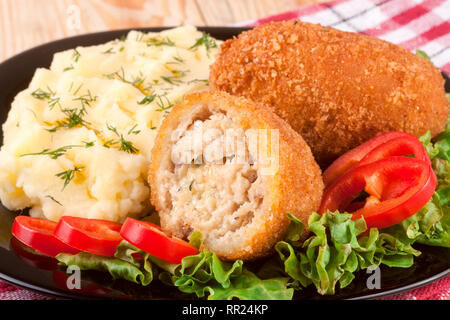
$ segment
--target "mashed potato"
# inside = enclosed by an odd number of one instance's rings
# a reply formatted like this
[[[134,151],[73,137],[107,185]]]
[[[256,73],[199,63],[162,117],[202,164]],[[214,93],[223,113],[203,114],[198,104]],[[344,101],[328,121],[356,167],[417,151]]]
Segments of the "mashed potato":
[[[121,222],[128,216],[144,215],[149,209],[149,188],[146,178],[151,149],[159,126],[174,104],[188,93],[208,88],[209,68],[218,52],[219,42],[191,27],[187,26],[156,33],[145,34],[133,30],[125,38],[90,47],[80,47],[55,54],[50,69],[41,68],[37,70],[28,88],[16,96],[6,122],[3,126],[4,139],[0,154],[0,200],[10,211],[31,207],[30,215],[56,220],[65,215],[104,219]]]

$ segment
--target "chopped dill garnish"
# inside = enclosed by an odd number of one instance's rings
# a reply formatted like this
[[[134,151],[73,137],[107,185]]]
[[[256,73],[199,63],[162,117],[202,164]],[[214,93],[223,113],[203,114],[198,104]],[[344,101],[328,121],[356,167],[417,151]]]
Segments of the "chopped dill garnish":
[[[91,141],[89,142],[81,141],[85,144],[85,148],[93,147],[95,143],[95,141]]]
[[[166,111],[173,107],[174,106],[173,102],[172,104],[165,94],[163,97],[164,97],[166,101],[164,102],[161,96],[158,96],[158,99],[157,104],[159,108],[155,110],[160,112],[162,111]]]
[[[149,122],[150,128],[151,130],[155,130],[156,128],[156,126],[154,126],[152,120],[150,120],[150,124]]]
[[[156,97],[156,94],[154,93],[151,94],[146,96],[142,99],[143,100],[136,102],[141,105],[145,104],[149,104],[149,103],[153,102]]]
[[[73,48],[74,51],[72,55],[72,59],[73,58],[75,62],[79,62],[78,61],[81,56],[80,52],[75,48],[74,50]]]
[[[64,206],[52,196],[50,195],[46,195],[45,197],[50,199],[61,206]]]
[[[59,101],[60,101],[60,97],[56,97],[54,98],[50,98],[48,102],[48,105],[50,108],[51,111],[53,109],[55,105],[59,105],[57,106],[61,107],[61,105]]]
[[[47,86],[48,91],[45,91],[40,88],[37,89],[31,93],[32,96],[37,99],[42,100],[50,99],[51,97],[55,95],[55,93],[51,88]]]
[[[180,63],[184,63],[185,62],[184,59],[180,58],[182,57],[176,56],[172,58],[174,59],[174,60]]]
[[[55,97],[56,93],[51,88],[47,86],[48,91],[45,91],[39,88],[32,92],[31,95],[35,98],[41,100],[47,100],[48,105],[52,110],[57,104],[60,108],[61,107],[60,102],[60,97]]]
[[[72,109],[62,109],[61,111],[66,115],[66,119],[56,121],[56,126],[50,129],[46,129],[50,132],[55,132],[60,128],[67,128],[69,129],[78,126],[84,126],[89,123],[87,122],[82,118],[86,111],[82,108],[83,109],[78,109],[74,108]]]
[[[134,154],[138,152],[139,150],[135,147],[133,146],[132,142],[124,139],[123,135],[118,132],[116,128],[111,126],[107,124],[107,126],[108,130],[112,131],[119,139],[119,141],[115,140],[110,140],[105,143],[104,146],[108,148],[111,146],[116,145],[117,143],[121,143],[120,144],[119,150]],[[132,130],[135,128],[133,126]]]
[[[172,61],[166,62],[167,65],[172,64],[181,64],[185,63],[185,60],[181,58],[181,57],[177,55],[178,56],[175,56],[173,57],[174,61]]]
[[[84,167],[80,167],[74,166],[74,168],[56,174],[55,176],[61,178],[63,181],[64,179],[64,185],[62,189],[63,191],[67,185],[72,181],[75,176],[76,172],[78,172],[85,168]]]
[[[188,83],[186,84],[199,83],[203,83],[207,85],[209,84],[209,80],[207,79],[194,79],[186,82]]]
[[[125,151],[126,152],[131,153],[133,154],[138,152],[139,150],[133,146],[131,141],[126,140],[125,141],[121,135],[120,139],[120,143],[121,143],[119,150]]]
[[[166,63],[165,68],[170,71],[172,75],[170,76],[161,76],[161,79],[170,84],[176,85],[184,82],[180,79],[183,77],[191,70],[177,70],[170,68]]]
[[[137,124],[135,124],[128,132],[127,134],[129,135],[132,134],[136,135],[140,133],[142,131],[140,130],[134,130],[137,126]]]
[[[20,157],[34,155],[49,155],[52,159],[56,159],[65,154],[69,149],[76,148],[86,148],[86,144],[84,145],[69,145],[58,148],[54,150],[51,150],[47,148],[41,151],[42,152],[24,154],[20,155]]]
[[[202,32],[202,37],[199,38],[194,45],[189,48],[191,49],[195,49],[202,45],[204,45],[206,49],[208,55],[209,57],[209,50],[212,48],[217,48],[217,44],[214,38],[211,37],[208,33],[204,32]]]
[[[35,119],[37,119],[37,115],[36,114],[32,109],[28,108],[26,109],[31,112],[33,115]]]
[[[112,54],[116,53],[114,52],[112,47],[107,50],[101,53],[104,54]]]
[[[147,46],[175,46],[175,43],[167,37],[162,39],[161,38],[153,37],[154,38],[149,38],[145,40]]]
[[[81,96],[74,98],[73,101],[80,101],[82,109],[85,110],[85,107],[86,105],[90,107],[91,106],[90,104],[91,102],[95,102],[97,100],[97,96],[92,96],[90,90],[87,90],[87,93]]]
[[[125,74],[123,67],[121,67],[120,72],[118,71],[109,74],[105,74],[103,75],[109,79],[116,79],[116,78],[125,83],[132,85],[142,93],[147,96],[148,94],[148,90],[149,88],[144,87],[144,84],[145,78],[140,71],[139,76],[135,76],[134,75],[133,80],[127,80]]]
[[[168,76],[161,76],[161,79],[165,81],[170,84],[175,84],[175,80],[178,83],[182,82],[181,81],[172,76],[166,77]]]
[[[104,147],[109,148],[117,144],[119,142],[117,141],[112,139],[107,141],[103,144]]]
[[[68,71],[74,69],[74,67],[72,63],[71,65],[63,69],[63,72]]]
[[[76,95],[83,85],[82,82],[78,87],[73,93],[75,95]]]

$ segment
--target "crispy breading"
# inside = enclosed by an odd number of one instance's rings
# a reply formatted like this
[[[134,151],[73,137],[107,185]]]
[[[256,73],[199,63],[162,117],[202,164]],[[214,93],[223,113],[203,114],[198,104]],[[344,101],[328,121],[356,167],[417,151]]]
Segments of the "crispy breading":
[[[249,260],[269,254],[277,241],[281,240],[289,223],[287,212],[295,215],[307,225],[308,216],[318,209],[324,188],[320,169],[314,159],[310,149],[300,135],[267,107],[244,98],[237,97],[221,92],[203,92],[190,95],[176,105],[164,121],[158,133],[152,152],[152,159],[149,171],[149,183],[151,187],[151,201],[159,213],[162,229],[168,234],[187,239],[193,230],[201,231],[205,239],[204,246],[215,252],[221,258],[228,260],[242,259]],[[278,169],[272,174],[262,175],[257,160],[254,169],[258,175],[249,181],[260,198],[253,198],[251,191],[247,190],[245,195],[234,193],[234,197],[243,197],[248,199],[241,203],[237,200],[233,208],[234,212],[255,201],[260,201],[255,212],[251,212],[247,220],[242,220],[242,224],[229,227],[226,222],[237,218],[231,211],[224,214],[224,210],[210,211],[201,209],[199,202],[210,194],[220,193],[222,198],[227,195],[228,186],[218,183],[217,190],[213,188],[202,190],[201,196],[197,180],[189,184],[189,192],[181,186],[175,173],[180,172],[184,174],[192,167],[205,171],[214,170],[211,179],[218,179],[227,164],[216,166],[201,164],[184,164],[182,170],[172,159],[173,146],[195,126],[194,121],[206,122],[212,119],[227,119],[235,126],[244,130],[253,129],[278,129],[279,134],[278,145]],[[171,194],[174,187],[179,192],[185,192],[182,205],[176,202],[177,193]],[[242,178],[242,172],[234,171],[234,179]],[[218,228],[222,233],[222,237],[215,237]],[[218,125],[222,133],[225,120]],[[181,137],[173,139],[174,132],[178,132]],[[233,180],[231,189],[236,190],[236,184]],[[197,205],[194,210],[190,207],[194,201]],[[215,224],[210,221],[220,221]]]
[[[445,95],[443,78],[438,70],[428,61],[400,47],[382,40],[359,34],[344,32],[328,27],[295,21],[270,23],[242,33],[236,38],[226,41],[221,47],[221,53],[211,67],[210,84],[213,90],[220,90],[267,104],[301,134],[310,147],[319,164],[323,167],[348,150],[379,134],[390,131],[403,131],[419,136],[430,130],[433,136],[443,130],[448,114],[448,103]]]

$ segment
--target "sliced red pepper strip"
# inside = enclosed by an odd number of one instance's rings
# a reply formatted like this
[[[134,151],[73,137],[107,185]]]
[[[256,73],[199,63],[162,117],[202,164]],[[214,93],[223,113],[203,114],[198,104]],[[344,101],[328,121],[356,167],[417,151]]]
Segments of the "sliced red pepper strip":
[[[60,253],[66,253],[75,254],[80,251],[64,243],[55,237],[53,233],[57,225],[55,222],[39,218],[24,216],[17,216],[14,221],[12,228],[12,234],[23,243],[37,251],[46,255],[53,257]]]
[[[119,233],[122,225],[117,223],[105,220],[81,218],[82,217],[62,216],[54,231],[54,236],[68,245],[81,251],[84,251],[99,255],[108,256],[113,256],[117,246],[121,241],[122,239]]]
[[[184,257],[198,254],[199,250],[185,241],[174,237],[169,237],[162,231],[160,227],[149,222],[141,221],[131,218],[127,218],[124,223],[120,232],[121,236],[126,240],[138,248],[149,253],[150,254],[161,259],[172,263],[179,264]]]
[[[424,153],[420,149],[422,146],[419,140],[413,135],[403,132],[394,132],[396,131],[382,134],[371,139],[357,147],[345,153],[331,164],[323,173],[323,179],[326,188],[328,186],[340,176],[350,169],[354,167],[362,160],[366,157],[366,164],[370,161],[378,160],[383,157],[414,154],[416,158],[422,158]],[[405,138],[405,140],[401,140],[405,145],[402,150],[403,143],[396,143],[390,147],[387,147],[387,143],[399,138]],[[368,155],[373,151],[375,152],[371,155]],[[416,144],[413,143],[415,140]]]
[[[413,155],[415,159],[421,160],[431,164],[431,162],[427,152],[420,141],[414,136],[410,135],[406,135],[388,141],[376,147],[363,157],[359,163],[357,163],[357,166],[366,164],[385,158],[392,156],[402,156]]]
[[[435,174],[428,163],[422,160],[399,156],[393,156],[367,164],[355,167],[347,172],[330,185],[325,192],[319,212],[323,213],[328,210],[333,211],[338,210],[343,212],[355,205],[350,203],[364,190],[370,195],[366,200],[364,207],[358,209],[362,204],[356,205],[357,210],[353,212],[353,219],[364,217],[368,227],[385,228],[398,223],[418,212],[431,198],[436,187],[437,181]]]

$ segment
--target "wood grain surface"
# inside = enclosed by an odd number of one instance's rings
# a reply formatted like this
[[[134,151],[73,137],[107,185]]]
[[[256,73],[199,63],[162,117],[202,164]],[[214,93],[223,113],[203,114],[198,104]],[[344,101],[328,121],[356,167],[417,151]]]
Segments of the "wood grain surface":
[[[191,24],[199,26],[224,26],[276,14],[325,0],[0,0],[0,61],[27,49],[46,42],[70,36],[99,31],[127,28],[159,26],[171,26],[183,24]]]

